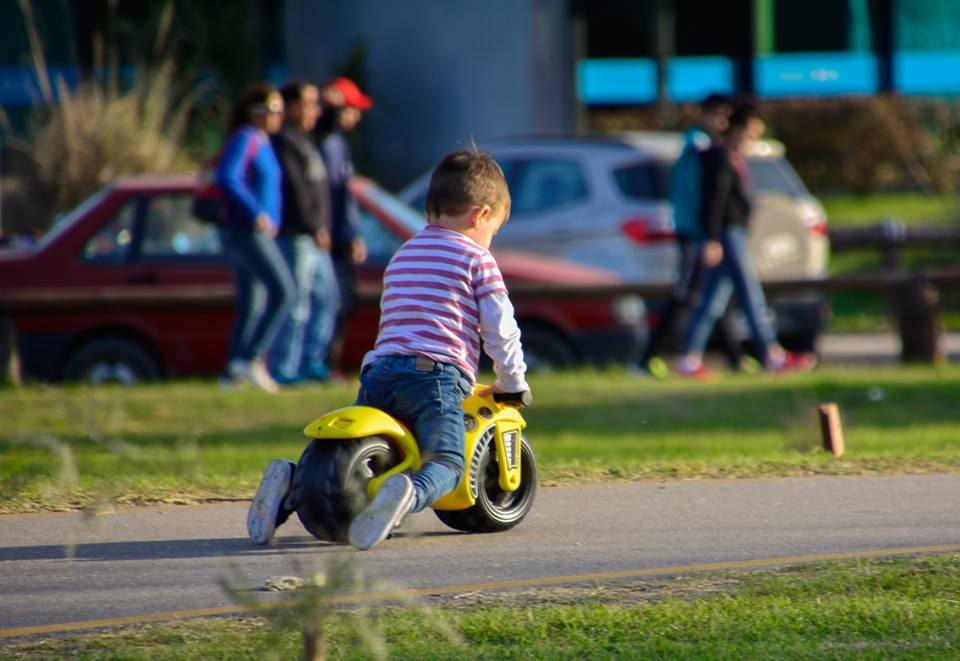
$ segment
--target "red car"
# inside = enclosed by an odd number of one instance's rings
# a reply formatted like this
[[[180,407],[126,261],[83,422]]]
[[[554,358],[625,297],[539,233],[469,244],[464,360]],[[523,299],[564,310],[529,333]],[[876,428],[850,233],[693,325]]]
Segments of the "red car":
[[[108,186],[65,217],[33,247],[0,250],[0,313],[12,317],[23,376],[43,380],[134,381],[168,377],[216,375],[223,367],[232,312],[232,274],[222,256],[216,228],[198,221],[189,213],[192,176],[147,176],[121,179]],[[631,360],[642,346],[646,333],[643,302],[635,297],[565,298],[554,294],[541,297],[526,296],[515,303],[525,354],[531,369]],[[354,369],[375,340],[379,316],[378,299],[384,267],[397,247],[425,223],[423,217],[369,181],[358,177],[352,185],[362,211],[361,230],[369,249],[369,260],[359,269],[360,302],[349,322],[341,368]],[[508,285],[617,284],[619,278],[607,272],[514,251],[494,250]]]

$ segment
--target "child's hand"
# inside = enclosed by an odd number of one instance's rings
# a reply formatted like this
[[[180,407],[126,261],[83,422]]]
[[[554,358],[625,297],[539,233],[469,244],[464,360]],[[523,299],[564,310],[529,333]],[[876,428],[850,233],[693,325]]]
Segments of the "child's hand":
[[[532,395],[530,391],[526,390],[519,392],[511,392],[503,391],[495,386],[491,386],[476,392],[480,396],[493,396],[495,400],[500,403],[519,408],[529,406],[532,402]],[[501,398],[496,396],[501,394]]]

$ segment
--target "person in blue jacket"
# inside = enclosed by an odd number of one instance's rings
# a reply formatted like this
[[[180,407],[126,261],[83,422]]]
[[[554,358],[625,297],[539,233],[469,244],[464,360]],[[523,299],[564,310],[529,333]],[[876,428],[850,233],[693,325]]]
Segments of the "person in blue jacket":
[[[234,316],[229,342],[227,363],[222,384],[249,383],[271,393],[279,390],[264,364],[265,355],[280,324],[289,315],[296,298],[296,287],[292,276],[275,241],[281,222],[281,171],[268,136],[280,129],[283,117],[283,100],[274,88],[267,83],[255,83],[244,92],[232,111],[228,137],[217,168],[216,180],[223,193],[227,210],[227,222],[220,234],[225,254],[233,269],[236,292]]]
[[[653,328],[646,348],[638,363],[641,369],[656,377],[664,377],[670,371],[660,353],[673,334],[675,324],[698,301],[703,271],[700,257],[706,236],[700,222],[700,194],[702,174],[702,155],[727,127],[729,117],[733,110],[733,99],[723,94],[710,94],[701,101],[699,120],[685,131],[682,150],[669,175],[668,193],[673,209],[676,238],[679,255],[679,270],[674,291],[661,310],[657,324]],[[744,365],[744,356],[732,327],[732,322],[725,313],[719,320],[717,328],[721,347],[732,369],[741,369]]]

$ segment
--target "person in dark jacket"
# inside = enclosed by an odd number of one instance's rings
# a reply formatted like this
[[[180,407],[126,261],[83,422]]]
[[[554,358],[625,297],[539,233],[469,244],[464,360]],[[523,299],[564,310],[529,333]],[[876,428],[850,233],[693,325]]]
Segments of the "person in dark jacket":
[[[787,352],[779,345],[767,316],[765,297],[747,245],[747,234],[752,208],[752,194],[750,176],[744,156],[747,146],[763,134],[764,124],[753,105],[743,104],[736,108],[729,118],[729,124],[721,139],[701,155],[702,176],[700,202],[700,219],[706,238],[702,253],[703,264],[707,269],[704,275],[702,298],[693,313],[685,333],[683,353],[678,366],[680,373],[691,376],[707,376],[709,372],[703,363],[703,353],[712,328],[727,307],[731,294],[735,291],[746,318],[757,355],[767,371],[810,368],[815,363],[812,354],[797,355]]]
[[[274,239],[281,226],[281,172],[268,136],[280,129],[283,115],[283,100],[273,87],[265,83],[255,83],[245,91],[232,111],[227,142],[217,166],[216,180],[223,193],[227,210],[227,225],[219,232],[225,255],[233,268],[236,293],[234,316],[229,342],[227,366],[221,382],[225,385],[237,383],[250,383],[268,392],[276,392],[278,386],[270,376],[265,365],[265,356],[276,331],[294,303],[296,286]],[[260,311],[254,302],[264,298],[265,302]]]
[[[660,311],[659,319],[653,328],[646,348],[638,363],[639,368],[660,379],[668,375],[669,370],[661,354],[673,335],[676,320],[684,317],[689,308],[699,300],[703,271],[700,256],[705,236],[700,220],[700,198],[702,178],[702,155],[728,126],[728,119],[733,109],[733,99],[723,94],[710,94],[700,103],[700,116],[697,122],[685,131],[682,150],[669,175],[669,196],[674,215],[674,224],[679,255],[679,267],[675,289]],[[717,328],[721,349],[732,369],[743,369],[745,359],[728,314],[724,314],[718,321]]]
[[[344,326],[354,306],[356,285],[355,265],[366,261],[367,252],[365,243],[358,232],[359,214],[356,202],[347,185],[355,172],[350,148],[345,136],[356,128],[362,117],[362,113],[372,108],[373,102],[354,82],[346,78],[335,78],[322,89],[323,114],[318,129],[321,150],[328,172],[331,194],[331,253],[340,293],[340,305],[328,356],[328,366],[335,368],[339,360],[343,339]]]
[[[318,87],[304,80],[292,80],[280,89],[286,109],[284,126],[270,138],[281,168],[283,201],[282,224],[276,241],[296,283],[297,302],[275,338],[270,354],[269,365],[272,377],[280,384],[291,384],[313,376],[312,364],[324,360],[332,329],[326,330],[326,339],[314,337],[317,331],[312,327],[309,348],[306,335],[312,307],[318,308],[315,316],[332,319],[336,312],[338,293],[330,255],[330,194],[325,165],[311,137],[321,112]]]

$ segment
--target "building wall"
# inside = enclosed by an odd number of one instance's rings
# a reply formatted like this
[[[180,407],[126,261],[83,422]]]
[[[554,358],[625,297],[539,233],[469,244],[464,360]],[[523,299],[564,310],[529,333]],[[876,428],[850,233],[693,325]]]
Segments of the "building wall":
[[[340,71],[351,50],[360,43],[366,51],[363,86],[375,101],[375,108],[365,116],[362,131],[364,156],[369,168],[386,186],[399,187],[435,163],[442,154],[476,139],[479,144],[502,135],[565,130],[571,127],[573,107],[572,59],[568,0],[488,0],[483,3],[457,3],[444,0],[350,0],[288,0],[285,19],[288,71],[322,82]]]

